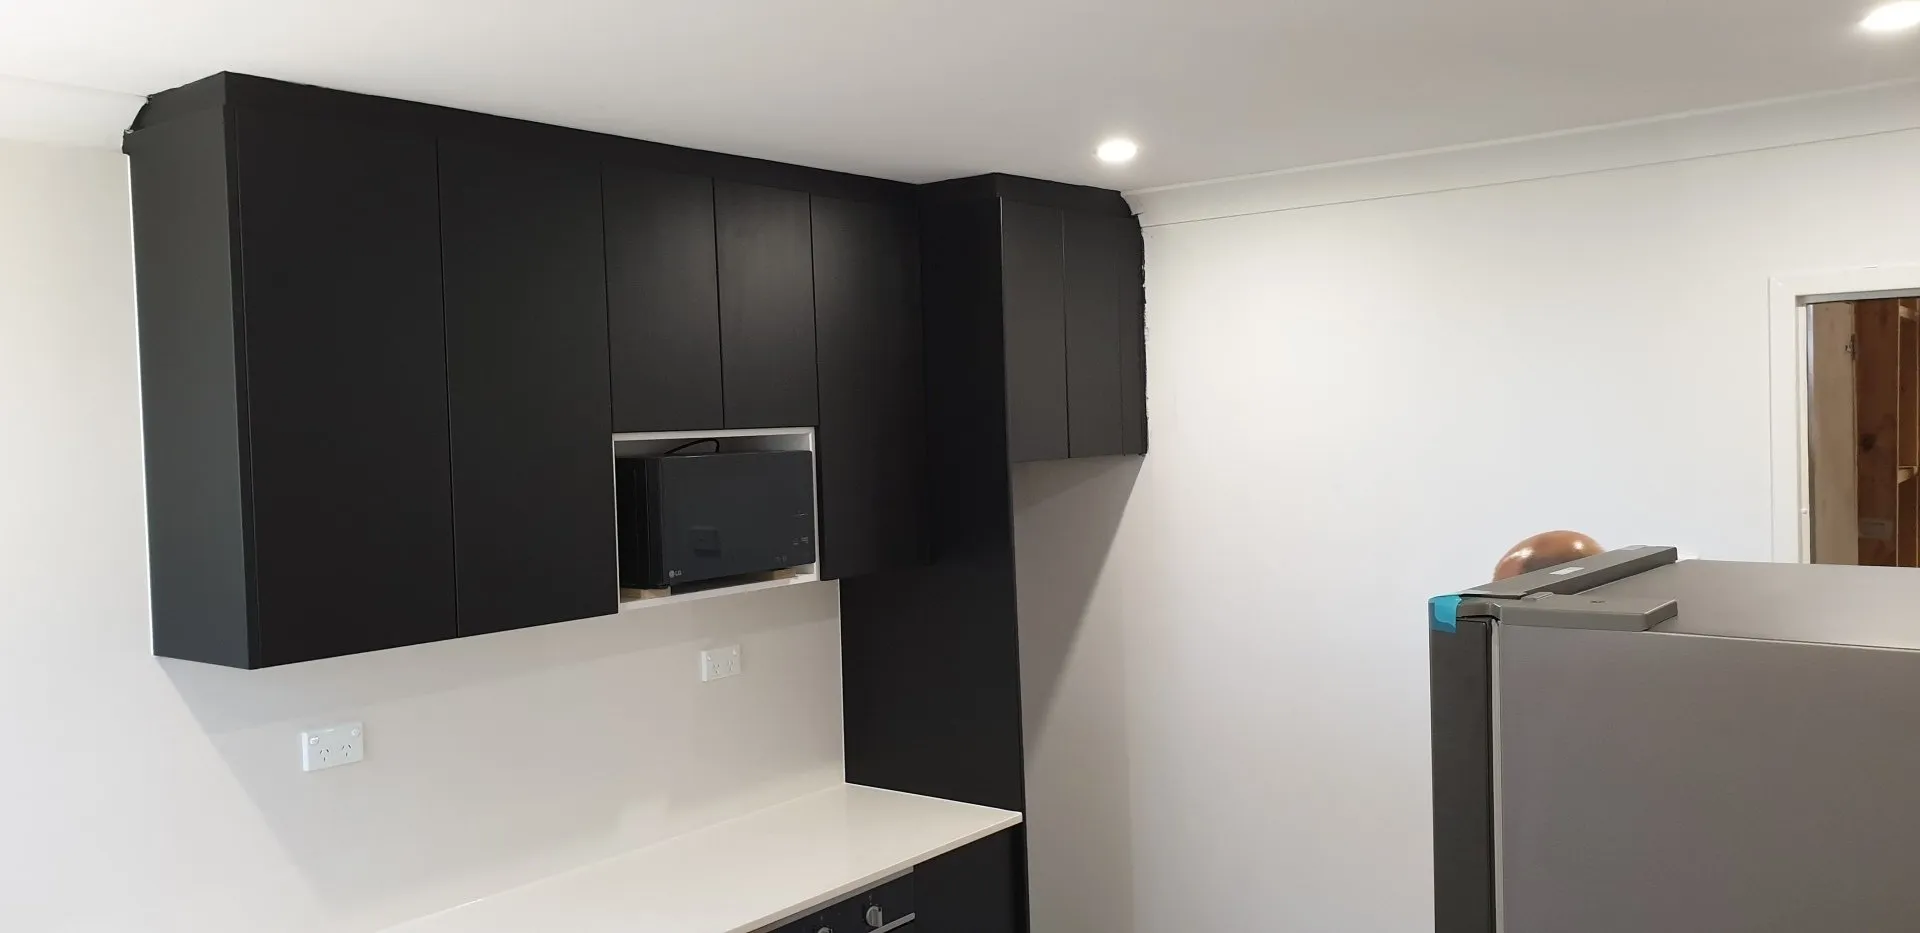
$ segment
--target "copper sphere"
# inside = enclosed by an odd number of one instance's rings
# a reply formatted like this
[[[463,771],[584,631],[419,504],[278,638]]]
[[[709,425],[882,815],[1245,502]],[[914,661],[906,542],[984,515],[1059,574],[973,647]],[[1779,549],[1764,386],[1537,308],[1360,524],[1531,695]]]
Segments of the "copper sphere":
[[[1604,549],[1591,537],[1581,533],[1567,530],[1554,530],[1533,535],[1513,546],[1498,562],[1493,573],[1493,580],[1499,581],[1525,573],[1585,558],[1601,553]]]

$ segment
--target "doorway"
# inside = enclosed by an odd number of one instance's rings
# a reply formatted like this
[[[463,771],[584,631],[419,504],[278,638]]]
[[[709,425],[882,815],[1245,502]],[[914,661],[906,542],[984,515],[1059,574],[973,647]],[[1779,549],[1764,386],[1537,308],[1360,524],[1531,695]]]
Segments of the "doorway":
[[[1807,304],[1807,477],[1811,560],[1815,563],[1920,567],[1920,300],[1909,296],[1830,301]]]

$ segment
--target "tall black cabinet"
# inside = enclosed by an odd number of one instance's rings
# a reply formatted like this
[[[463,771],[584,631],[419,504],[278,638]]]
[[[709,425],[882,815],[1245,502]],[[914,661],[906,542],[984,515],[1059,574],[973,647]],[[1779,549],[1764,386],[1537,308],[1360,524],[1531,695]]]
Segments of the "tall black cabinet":
[[[841,591],[847,774],[851,781],[1010,809],[1025,810],[1020,648],[1010,469],[1018,461],[1146,452],[1142,246],[1140,227],[1115,192],[991,175],[929,186],[921,191],[922,299],[926,353],[931,559],[928,564],[846,580]],[[1003,848],[981,848],[958,862],[980,891],[999,884],[1014,892],[1006,907],[976,909],[977,930],[1025,930],[1024,836],[1015,831]]]

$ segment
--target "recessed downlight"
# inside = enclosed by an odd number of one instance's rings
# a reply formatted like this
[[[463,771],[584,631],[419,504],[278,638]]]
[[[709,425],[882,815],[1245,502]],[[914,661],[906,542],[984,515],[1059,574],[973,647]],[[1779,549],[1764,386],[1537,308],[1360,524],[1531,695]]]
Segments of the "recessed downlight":
[[[1110,164],[1124,164],[1134,159],[1138,153],[1138,145],[1131,140],[1122,138],[1114,138],[1101,142],[1096,150],[1096,157],[1103,162]]]
[[[1920,0],[1900,0],[1874,8],[1860,23],[1861,28],[1867,31],[1882,33],[1904,31],[1920,25]]]

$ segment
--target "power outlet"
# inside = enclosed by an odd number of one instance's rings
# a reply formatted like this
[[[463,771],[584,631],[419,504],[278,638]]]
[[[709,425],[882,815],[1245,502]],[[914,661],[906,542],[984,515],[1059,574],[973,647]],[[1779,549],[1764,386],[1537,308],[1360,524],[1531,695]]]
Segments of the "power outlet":
[[[311,772],[358,762],[364,759],[365,739],[363,723],[351,722],[320,729],[304,731],[300,736],[301,762],[303,771]]]
[[[738,675],[742,670],[741,648],[738,644],[720,648],[701,651],[701,681],[706,682]]]

